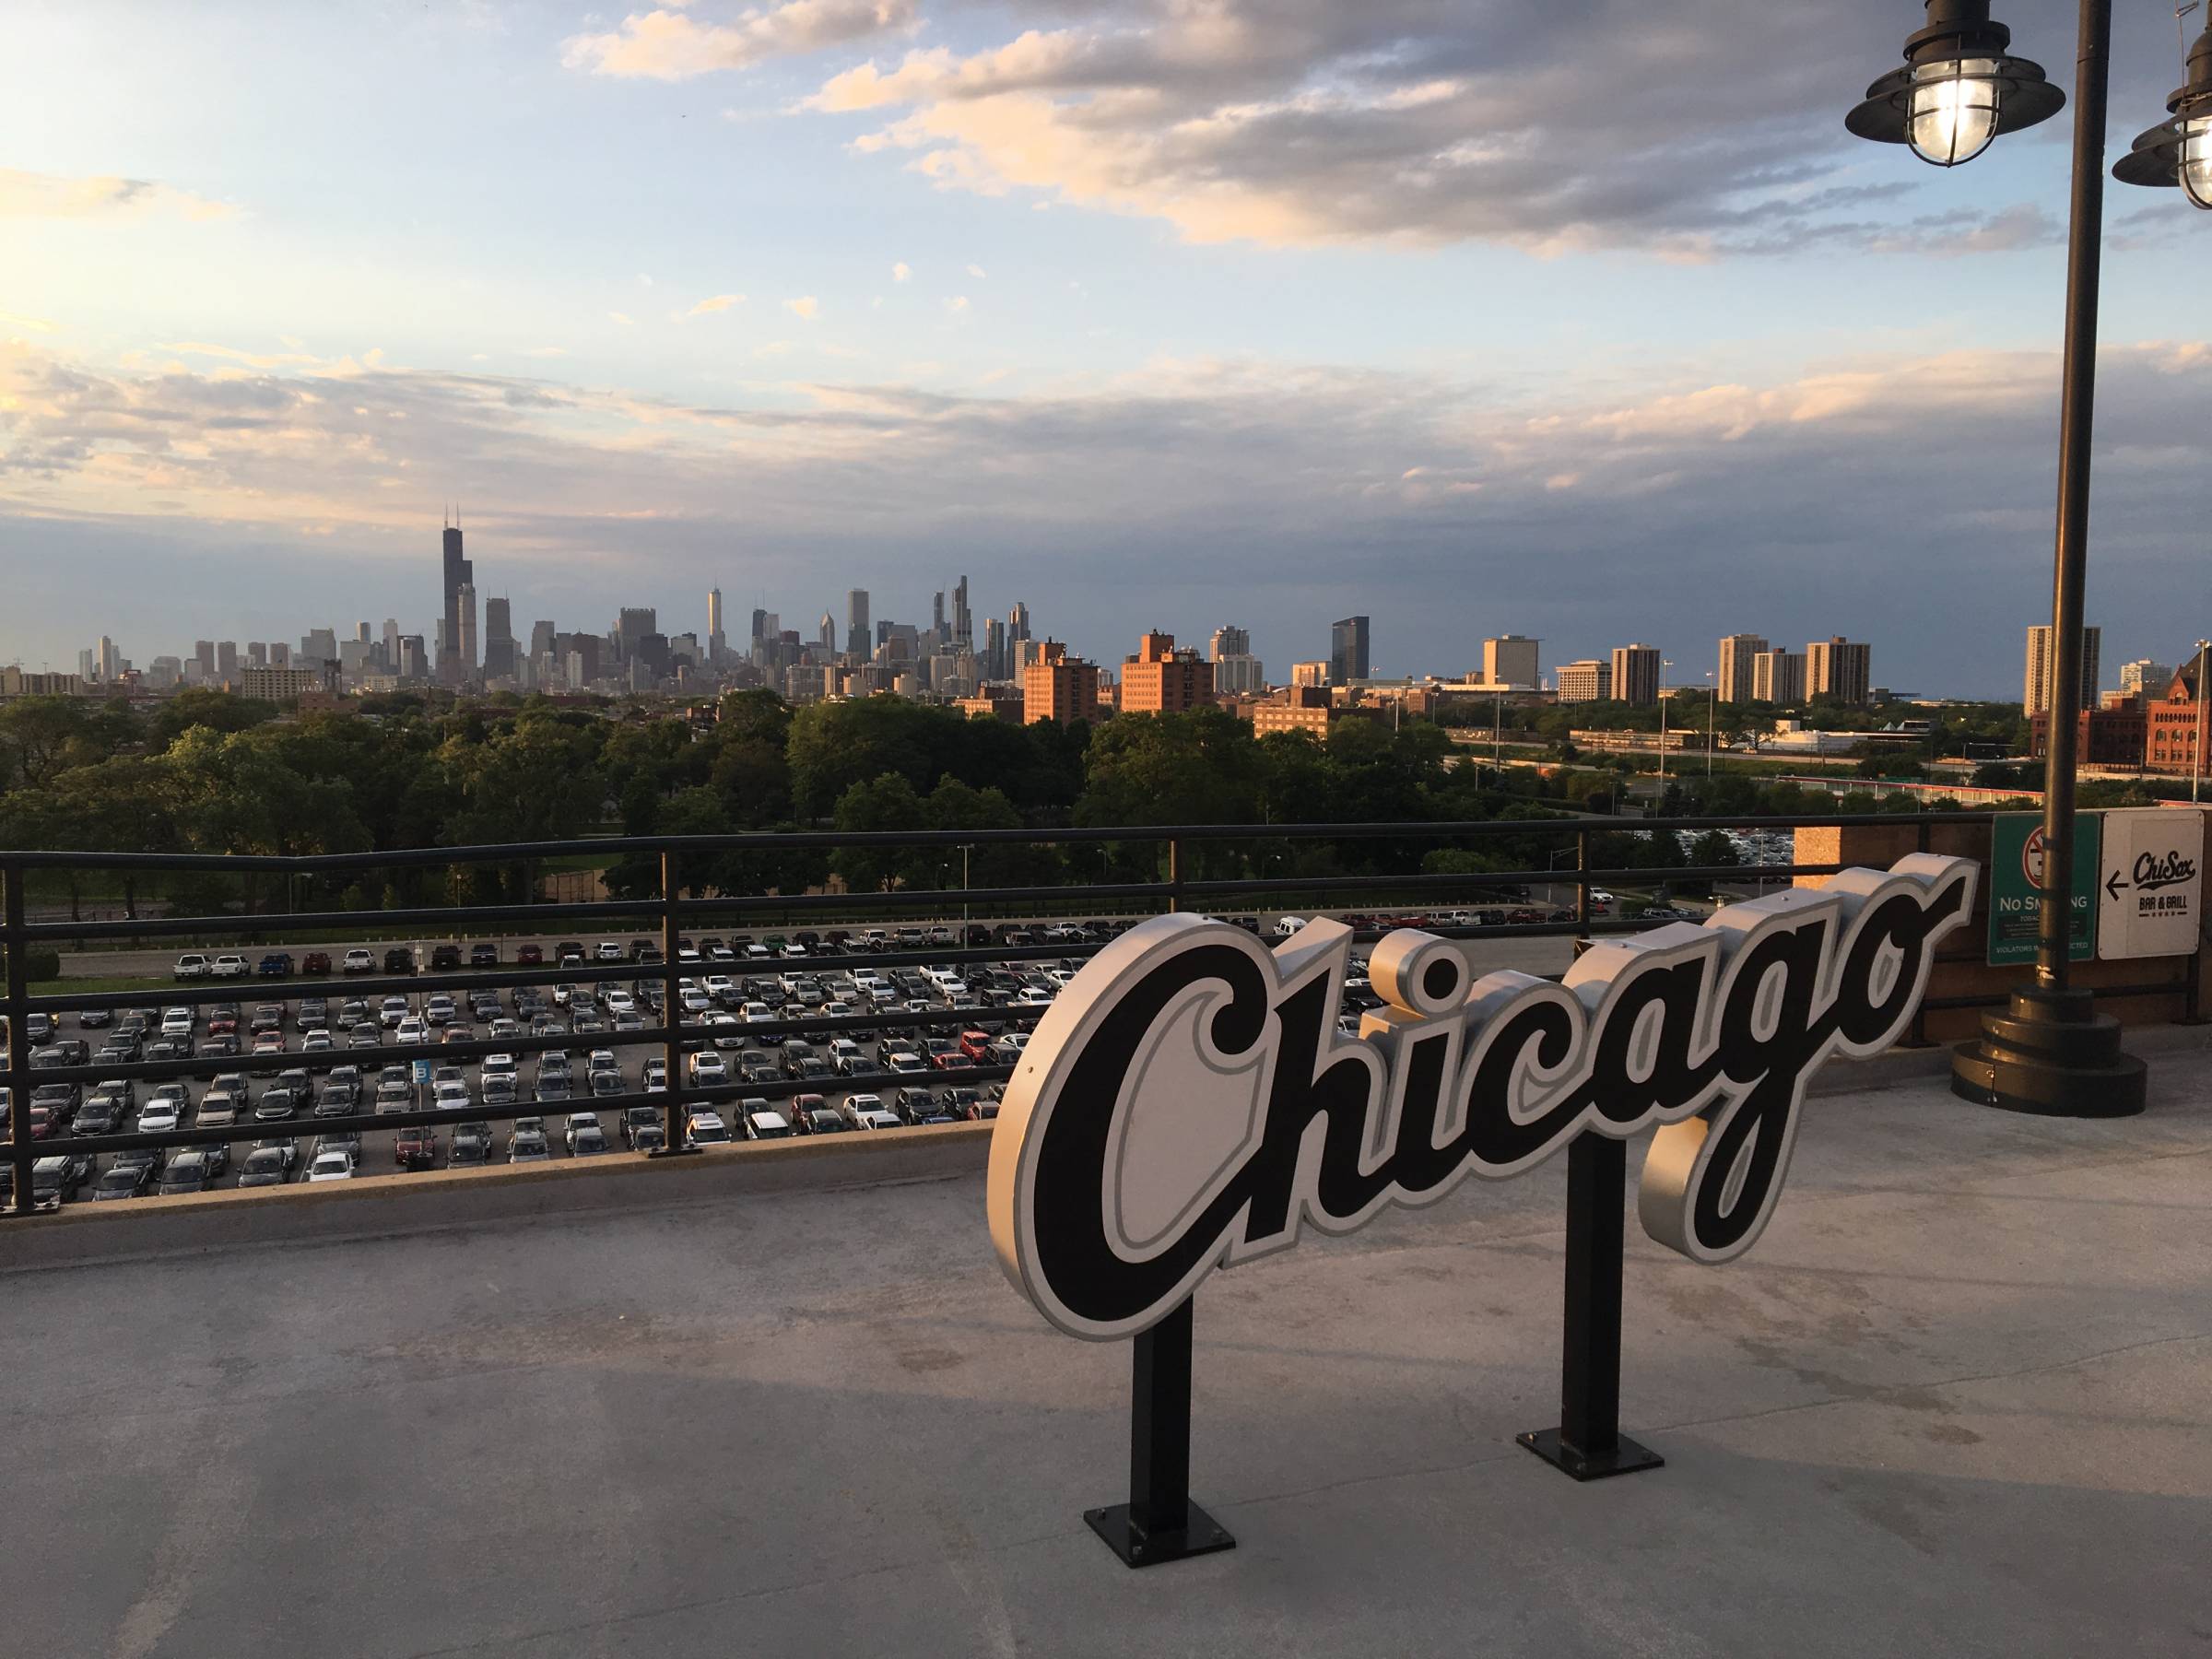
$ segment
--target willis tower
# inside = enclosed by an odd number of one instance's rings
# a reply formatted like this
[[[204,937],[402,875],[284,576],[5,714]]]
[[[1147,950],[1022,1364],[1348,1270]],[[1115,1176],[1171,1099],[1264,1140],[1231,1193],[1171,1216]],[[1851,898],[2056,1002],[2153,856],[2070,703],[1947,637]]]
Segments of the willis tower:
[[[437,676],[443,683],[458,683],[472,665],[462,663],[464,636],[463,613],[465,594],[469,610],[474,611],[473,565],[464,555],[463,532],[457,522],[447,522],[443,530],[442,557],[443,627],[438,644]],[[466,635],[474,637],[474,616],[469,616]]]

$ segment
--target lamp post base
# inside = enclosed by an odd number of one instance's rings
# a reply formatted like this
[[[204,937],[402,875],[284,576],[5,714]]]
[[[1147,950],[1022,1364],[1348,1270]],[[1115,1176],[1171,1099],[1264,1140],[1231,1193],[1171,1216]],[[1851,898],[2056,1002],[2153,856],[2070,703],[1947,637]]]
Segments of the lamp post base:
[[[2006,1010],[1983,1015],[1982,1037],[1954,1049],[1951,1081],[1952,1092],[1964,1100],[2004,1110],[2041,1115],[2088,1118],[2119,1117],[2141,1113],[2147,1099],[2146,1064],[2121,1051],[2121,1027],[2112,1017],[2095,1013],[2090,994],[2085,991],[2048,992],[2036,990],[2015,993]]]

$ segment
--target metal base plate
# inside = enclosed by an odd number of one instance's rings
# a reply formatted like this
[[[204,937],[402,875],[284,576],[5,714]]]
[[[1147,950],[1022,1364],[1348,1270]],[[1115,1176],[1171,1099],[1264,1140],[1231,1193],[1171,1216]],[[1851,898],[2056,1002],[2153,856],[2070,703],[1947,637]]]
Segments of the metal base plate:
[[[1589,1454],[1565,1442],[1557,1428],[1517,1434],[1516,1442],[1579,1481],[1588,1481],[1664,1466],[1664,1457],[1623,1435],[1610,1452]]]
[[[1955,1047],[1950,1088],[1956,1096],[1978,1104],[2027,1114],[2080,1118],[2123,1117],[2143,1112],[2147,1100],[2147,1067],[2143,1061],[2123,1053],[2106,1064],[2076,1065],[2034,1054],[1991,1053],[1986,1041],[1973,1041]]]
[[[1195,1503],[1188,1505],[1187,1525],[1181,1530],[1148,1533],[1132,1524],[1129,1505],[1124,1504],[1084,1512],[1086,1521],[1129,1568],[1140,1568],[1235,1547],[1235,1539]]]

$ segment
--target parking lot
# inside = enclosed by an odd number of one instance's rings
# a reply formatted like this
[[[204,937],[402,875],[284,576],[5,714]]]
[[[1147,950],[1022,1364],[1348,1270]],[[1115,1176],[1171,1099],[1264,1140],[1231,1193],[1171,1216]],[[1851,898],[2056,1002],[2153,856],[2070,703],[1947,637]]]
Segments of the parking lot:
[[[627,936],[365,947],[330,952],[328,971],[300,972],[318,951],[182,950],[168,957],[182,985],[236,994],[195,1007],[149,993],[143,1006],[33,1017],[34,1065],[234,1061],[217,1075],[38,1085],[32,1092],[33,1134],[41,1139],[259,1124],[266,1135],[218,1147],[163,1147],[79,1158],[41,1169],[41,1182],[69,1203],[485,1164],[649,1152],[664,1143],[665,1109],[602,1110],[594,1101],[665,1092],[665,1048],[640,1036],[661,1022],[665,966],[653,940]],[[679,940],[677,993],[688,1083],[737,1092],[699,1111],[687,1128],[702,1150],[749,1139],[890,1129],[994,1116],[1002,1085],[967,1073],[1013,1064],[1040,1018],[1095,948],[1131,924],[1113,921],[968,930],[949,924]],[[448,974],[543,967],[570,971],[554,985],[355,993],[353,982],[416,972]],[[1474,966],[1557,972],[1571,959],[1570,940],[1546,935],[1465,942]],[[317,1129],[321,1121],[429,1108],[482,1108],[477,1121],[342,1134]],[[870,955],[904,959],[983,938],[1025,948],[1025,959],[869,966]],[[571,1038],[534,1052],[444,1058],[446,1044]],[[1341,1011],[1348,1026],[1378,1001],[1366,985],[1361,947]],[[398,1044],[421,1046],[416,1060],[357,1065],[350,1052]],[[1448,918],[1351,916],[1361,929]],[[1269,937],[1300,918],[1243,917]],[[883,1018],[877,1029],[840,1028],[834,1020]],[[777,1099],[745,1096],[747,1084],[770,1088]]]

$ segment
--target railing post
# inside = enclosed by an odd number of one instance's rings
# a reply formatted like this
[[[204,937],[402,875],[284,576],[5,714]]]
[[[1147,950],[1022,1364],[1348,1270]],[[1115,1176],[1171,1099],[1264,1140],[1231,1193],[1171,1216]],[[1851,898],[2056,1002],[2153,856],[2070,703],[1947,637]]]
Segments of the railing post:
[[[10,1098],[10,1155],[13,1186],[12,1214],[19,1217],[34,1214],[33,1172],[37,1152],[30,1127],[30,1045],[29,1025],[28,942],[26,936],[25,869],[18,862],[5,865],[5,942],[6,956],[6,994],[8,1026],[7,1055]]]
[[[679,924],[677,902],[680,888],[677,858],[674,851],[665,849],[661,856],[663,985],[664,1064],[666,1076],[665,1144],[653,1156],[679,1156],[699,1150],[688,1144],[686,1135],[686,1084],[683,1075],[677,959]]]
[[[1664,1465],[1662,1457],[1618,1432],[1626,1143],[1586,1132],[1569,1146],[1561,1397],[1559,1427],[1517,1435],[1518,1442],[1581,1482]]]
[[[1171,913],[1181,910],[1182,866],[1180,838],[1170,837],[1168,843],[1168,877],[1171,889],[1166,907]]]

